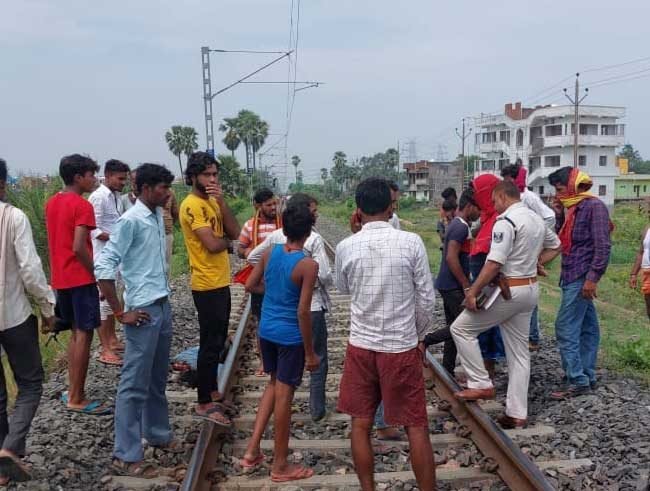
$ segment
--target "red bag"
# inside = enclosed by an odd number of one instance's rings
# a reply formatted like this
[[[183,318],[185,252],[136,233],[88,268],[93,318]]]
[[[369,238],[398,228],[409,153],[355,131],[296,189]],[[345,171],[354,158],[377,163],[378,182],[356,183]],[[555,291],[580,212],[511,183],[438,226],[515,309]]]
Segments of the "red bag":
[[[253,270],[254,266],[250,264],[247,264],[233,276],[233,282],[245,285]]]

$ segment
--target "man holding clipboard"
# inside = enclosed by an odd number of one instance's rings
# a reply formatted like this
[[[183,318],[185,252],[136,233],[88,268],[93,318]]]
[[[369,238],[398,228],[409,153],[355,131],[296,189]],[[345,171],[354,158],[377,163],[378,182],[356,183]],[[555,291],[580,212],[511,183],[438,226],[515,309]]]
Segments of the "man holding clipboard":
[[[528,348],[528,338],[530,318],[539,296],[537,277],[537,270],[560,254],[560,242],[556,234],[543,224],[542,219],[521,203],[519,191],[513,183],[504,181],[497,184],[493,192],[493,203],[499,215],[494,226],[490,250],[485,265],[465,296],[465,309],[451,326],[451,332],[457,347],[461,362],[468,376],[467,389],[456,393],[457,397],[466,400],[495,399],[495,389],[484,366],[477,339],[478,335],[494,325],[501,326],[508,365],[508,388],[505,414],[498,419],[503,428],[523,427],[527,421],[527,397],[530,372],[530,356]],[[502,292],[487,309],[480,309],[477,305],[477,298],[490,283],[498,283]]]

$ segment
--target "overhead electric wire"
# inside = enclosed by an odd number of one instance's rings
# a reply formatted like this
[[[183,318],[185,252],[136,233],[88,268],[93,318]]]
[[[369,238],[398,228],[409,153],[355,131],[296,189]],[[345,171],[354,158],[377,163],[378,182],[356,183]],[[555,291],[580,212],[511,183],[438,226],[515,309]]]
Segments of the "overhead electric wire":
[[[602,79],[588,82],[584,82],[584,84],[590,87],[595,86],[603,82],[607,82],[624,78],[642,73],[650,72],[650,67],[644,69],[626,73],[612,76]]]
[[[601,67],[597,67],[583,70],[579,73],[589,73],[591,72],[607,70],[640,62],[650,60],[650,56],[640,58],[633,60],[616,64],[608,65]]]

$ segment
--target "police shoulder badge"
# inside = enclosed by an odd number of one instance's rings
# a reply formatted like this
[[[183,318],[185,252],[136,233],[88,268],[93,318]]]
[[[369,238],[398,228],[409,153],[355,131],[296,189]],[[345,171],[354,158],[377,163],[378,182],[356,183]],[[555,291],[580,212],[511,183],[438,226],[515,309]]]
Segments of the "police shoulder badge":
[[[494,232],[493,235],[493,241],[496,243],[501,243],[503,240],[504,236],[503,232]]]

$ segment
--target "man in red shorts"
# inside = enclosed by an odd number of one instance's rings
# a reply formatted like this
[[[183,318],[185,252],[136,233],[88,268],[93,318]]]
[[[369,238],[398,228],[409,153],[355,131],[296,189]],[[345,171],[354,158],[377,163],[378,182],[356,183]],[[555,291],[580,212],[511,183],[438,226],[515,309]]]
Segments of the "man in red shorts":
[[[386,425],[404,426],[408,436],[412,466],[420,491],[432,491],[435,487],[435,464],[429,436],[424,383],[422,370],[425,350],[423,341],[432,321],[435,297],[425,247],[420,237],[412,233],[393,229],[388,222],[392,212],[390,188],[385,179],[369,178],[358,185],[355,198],[362,227],[360,231],[338,244],[336,252],[336,285],[339,292],[351,295],[351,326],[337,409],[352,416],[351,442],[354,463],[363,491],[374,490],[374,457],[370,437],[374,416],[379,403],[383,400]]]

